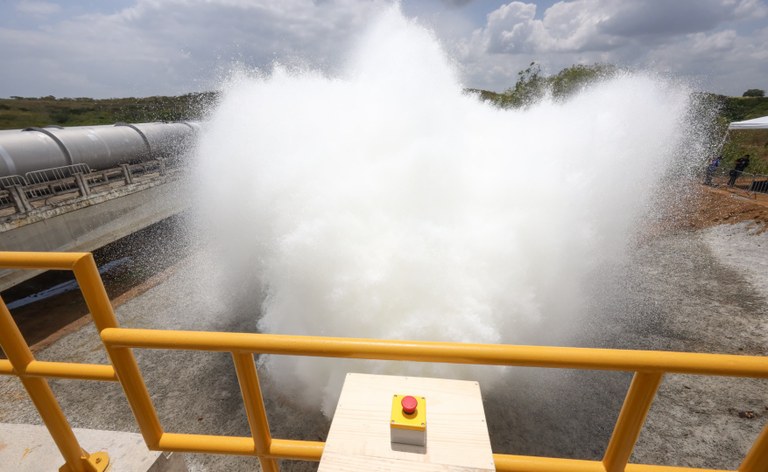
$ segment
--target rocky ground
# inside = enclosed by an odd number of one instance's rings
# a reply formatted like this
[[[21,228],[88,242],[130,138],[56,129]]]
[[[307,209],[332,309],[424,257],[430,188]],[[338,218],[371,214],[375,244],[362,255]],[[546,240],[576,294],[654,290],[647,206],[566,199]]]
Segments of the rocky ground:
[[[595,295],[588,314],[568,344],[583,346],[743,354],[768,356],[768,209],[761,198],[745,197],[719,189],[695,188],[673,205],[665,220],[674,224],[654,227],[634,244],[629,260],[597,271],[584,289]],[[499,387],[482,391],[494,452],[597,459],[602,456],[629,382],[630,374],[573,371],[509,369]],[[768,418],[768,380],[669,375],[664,380],[634,454],[632,462],[727,469],[735,469]],[[250,434],[230,358],[226,355],[184,352],[138,351],[137,356],[163,425],[168,431],[234,435]],[[227,314],[205,297],[205,282],[190,276],[196,260],[189,258],[124,298],[116,311],[123,326],[228,331],[254,331],[256,319],[250,314]],[[53,380],[52,385],[74,427],[136,431],[136,425],[118,384]],[[274,437],[323,440],[330,424],[318,411],[306,411],[291,402],[290,395],[272,389],[266,374],[262,381]],[[37,349],[39,359],[84,362],[107,362],[93,327],[86,324]],[[0,380],[0,422],[37,423],[39,418],[16,379],[3,376]],[[257,470],[257,460],[242,457],[188,455],[190,470]],[[282,470],[314,470],[315,464],[287,462]]]

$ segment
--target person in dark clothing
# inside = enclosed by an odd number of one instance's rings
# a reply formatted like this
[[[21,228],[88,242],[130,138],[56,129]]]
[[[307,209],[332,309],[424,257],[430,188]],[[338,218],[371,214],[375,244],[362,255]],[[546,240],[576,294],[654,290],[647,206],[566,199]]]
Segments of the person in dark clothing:
[[[706,170],[706,174],[704,184],[712,186],[712,179],[716,171],[719,166],[723,156],[717,156],[711,161]]]
[[[734,169],[730,171],[729,175],[730,177],[728,184],[729,187],[733,187],[737,179],[743,172],[749,164],[749,160],[750,156],[748,154],[736,160]]]

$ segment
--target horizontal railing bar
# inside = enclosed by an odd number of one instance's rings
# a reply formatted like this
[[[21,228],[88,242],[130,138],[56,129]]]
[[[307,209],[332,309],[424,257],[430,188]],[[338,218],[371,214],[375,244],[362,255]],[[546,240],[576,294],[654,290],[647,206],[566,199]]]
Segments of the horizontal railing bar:
[[[247,455],[258,456],[252,437],[242,437],[207,435],[174,433],[164,432],[160,438],[157,450],[179,452],[211,453],[237,455]],[[324,442],[310,441],[277,439],[273,438],[270,446],[269,453],[262,457],[290,460],[320,461],[324,446]]]
[[[161,349],[220,351],[323,357],[357,358],[377,360],[403,360],[446,363],[608,370],[768,378],[768,358],[764,357],[717,354],[707,354],[661,351],[619,350],[607,349],[460,343],[319,337],[252,333],[223,333],[117,328],[108,328],[101,331],[102,340],[107,346]]]
[[[592,461],[572,459],[551,458],[531,456],[525,456],[501,454],[493,454],[495,469],[498,472],[506,471],[511,472],[605,472],[603,465],[600,461]]]
[[[208,435],[164,433],[160,439],[158,450],[173,452],[189,452],[257,456],[252,438]],[[500,454],[493,454],[496,471],[523,472],[606,472],[601,461],[594,461]],[[269,454],[265,457],[287,460],[320,461],[324,446],[324,442],[312,441],[273,439]],[[625,472],[734,472],[726,470],[638,464],[627,464]]]
[[[296,440],[277,439],[273,438],[270,445],[270,456],[273,458],[278,458],[291,460],[314,461],[320,461],[325,443],[318,441]]]
[[[32,361],[27,367],[23,375],[42,377],[52,377],[72,379],[104,381],[118,381],[114,368],[110,365],[70,363],[41,361]]]
[[[670,466],[637,464],[628,464],[625,469],[625,472],[738,472],[735,470],[713,469],[694,468]]]
[[[34,377],[50,377],[83,380],[108,381],[116,381],[118,380],[113,367],[109,365],[55,362],[43,361],[31,361],[26,367],[25,371],[20,373],[16,372],[11,364],[9,360],[0,360],[0,375],[6,375]]]
[[[6,252],[4,251],[0,253],[0,268],[27,269],[71,270],[73,267],[82,257],[90,255],[90,253],[47,253],[25,252]]]
[[[494,454],[493,456],[497,472],[605,472],[602,462],[584,460],[512,455],[500,454]],[[691,468],[671,466],[636,464],[627,464],[624,472],[735,472],[730,470]]]
[[[208,453],[240,455],[249,455],[256,456],[256,451],[253,439],[249,437],[219,436],[213,435],[190,434],[164,432],[160,437],[156,450],[171,452],[185,452]]]

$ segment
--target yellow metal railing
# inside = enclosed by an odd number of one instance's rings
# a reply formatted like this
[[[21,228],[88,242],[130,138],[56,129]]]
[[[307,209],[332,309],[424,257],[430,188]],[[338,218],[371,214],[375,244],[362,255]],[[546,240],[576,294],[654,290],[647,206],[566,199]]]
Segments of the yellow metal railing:
[[[89,454],[80,447],[45,379],[49,377],[120,382],[148,447],[153,450],[248,455],[258,457],[264,471],[278,471],[277,459],[320,461],[324,442],[281,439],[271,437],[253,354],[268,354],[492,365],[626,371],[635,373],[602,461],[595,461],[494,454],[496,469],[500,471],[535,472],[725,472],[712,469],[697,469],[657,465],[628,464],[629,459],[664,373],[768,378],[768,357],[647,351],[449,343],[258,334],[131,329],[119,327],[92,257],[89,253],[0,253],[0,268],[73,270],[112,365],[101,365],[36,361],[0,298],[0,343],[9,360],[0,360],[0,374],[19,376],[66,461],[63,471],[102,471],[109,459],[104,453]],[[252,436],[238,437],[174,433],[163,430],[132,352],[134,348],[175,349],[231,352]],[[768,428],[767,424],[737,470],[741,472],[768,472]]]

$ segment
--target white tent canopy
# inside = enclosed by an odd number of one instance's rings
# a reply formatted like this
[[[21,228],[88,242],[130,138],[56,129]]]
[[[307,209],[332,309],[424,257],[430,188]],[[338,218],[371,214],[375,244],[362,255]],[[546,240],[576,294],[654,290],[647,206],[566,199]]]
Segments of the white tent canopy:
[[[765,116],[754,119],[730,123],[729,128],[730,130],[747,129],[768,129],[768,116]]]

